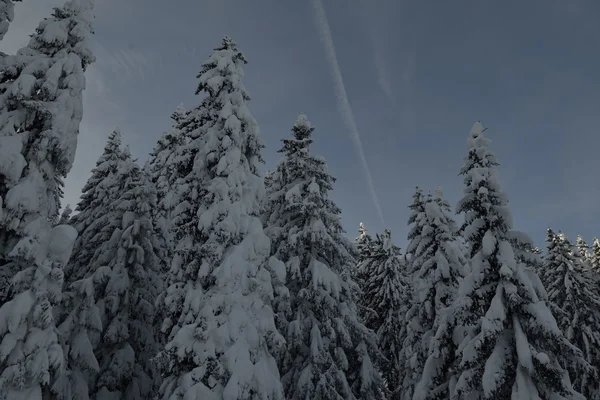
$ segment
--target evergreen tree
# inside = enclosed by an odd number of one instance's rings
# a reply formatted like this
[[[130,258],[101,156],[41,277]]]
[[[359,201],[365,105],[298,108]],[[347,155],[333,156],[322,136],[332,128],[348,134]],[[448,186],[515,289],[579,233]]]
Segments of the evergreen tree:
[[[438,188],[434,197],[430,196],[426,199],[422,212],[413,219],[416,224],[421,224],[420,235],[412,238],[411,245],[414,250],[411,270],[416,271],[413,280],[412,304],[407,314],[407,332],[404,347],[406,364],[403,369],[405,375],[402,392],[405,399],[412,399],[417,384],[421,378],[429,351],[429,343],[437,331],[444,313],[451,304],[455,296],[458,285],[463,276],[465,262],[462,251],[456,239],[458,230],[452,217],[449,203],[443,197],[442,190]]]
[[[64,364],[64,357],[59,343],[53,310],[62,297],[63,267],[69,258],[76,235],[76,231],[67,225],[51,226],[51,221],[58,211],[62,180],[71,168],[75,151],[77,134],[82,115],[82,92],[85,86],[84,70],[94,60],[89,47],[91,33],[92,5],[88,2],[70,1],[62,8],[56,8],[52,17],[41,22],[27,45],[14,56],[2,56],[0,64],[0,296],[0,396],[10,399],[40,399],[48,396]]]
[[[372,241],[372,239],[362,221],[359,225],[359,236],[355,240],[355,244],[357,251],[359,255],[358,264],[359,264],[364,260],[361,258],[368,254],[368,249]]]
[[[67,204],[64,209],[60,216],[60,217],[57,222],[57,225],[60,225],[69,224],[69,223],[71,216],[73,210],[71,208],[69,204]]]
[[[0,304],[8,299],[9,280],[18,272],[32,265],[32,259],[13,251],[18,242],[26,237],[26,229],[34,236],[39,232],[33,231],[33,224],[41,228],[45,223],[37,220],[50,220],[58,214],[62,180],[70,170],[73,162],[79,126],[82,116],[82,92],[85,86],[84,70],[94,60],[90,48],[92,10],[88,0],[66,2],[64,7],[55,9],[53,16],[42,21],[32,36],[28,45],[14,55],[0,58]],[[31,243],[37,242],[36,237],[28,237]]]
[[[548,297],[542,281],[540,279],[540,275],[543,271],[543,261],[540,255],[542,253],[541,249],[535,247],[532,240],[529,235],[519,231],[512,230],[507,233],[508,240],[512,244],[516,261],[523,265],[525,274],[527,275],[532,282],[539,299],[547,301]]]
[[[154,227],[158,231],[156,236],[166,238],[165,243],[159,243],[159,256],[164,272],[168,272],[168,267],[173,256],[174,240],[172,236],[171,213],[177,205],[177,184],[181,176],[180,172],[181,166],[177,157],[177,152],[186,142],[185,137],[180,130],[182,122],[185,118],[186,113],[183,105],[179,105],[171,117],[173,124],[171,128],[162,135],[150,156],[146,167],[152,183],[157,188],[157,206],[153,213]]]
[[[572,387],[568,375],[558,362],[562,354],[571,354],[580,358],[582,353],[563,336],[545,302],[539,298],[533,283],[524,272],[525,267],[517,261],[509,235],[512,222],[507,200],[498,182],[495,169],[498,164],[495,157],[488,149],[489,140],[484,137],[482,125],[478,121],[473,127],[468,143],[469,152],[461,172],[465,182],[464,196],[458,205],[458,211],[465,215],[464,235],[468,242],[470,271],[461,283],[451,312],[445,317],[434,339],[423,377],[415,394],[415,399],[439,399],[443,398],[462,399],[583,399]],[[456,359],[453,355],[452,346],[456,346]]]
[[[425,198],[421,188],[417,186],[413,197],[413,203],[409,207],[410,212],[409,216],[408,225],[413,225],[408,234],[409,243],[406,252],[406,256],[409,261],[409,265],[412,265],[412,259],[414,258],[414,254],[416,250],[417,241],[414,240],[420,237],[423,226],[423,222],[420,221],[424,214]],[[411,274],[416,271],[408,270]]]
[[[591,267],[590,263],[591,255],[589,250],[589,246],[585,240],[583,239],[581,235],[577,236],[576,244],[578,251],[582,261],[583,261],[587,268]]]
[[[266,231],[272,242],[272,254],[286,265],[291,310],[286,319],[287,344],[286,353],[280,367],[287,400],[310,399],[320,400],[337,399],[377,399],[382,397],[381,380],[374,366],[379,354],[376,345],[376,335],[364,326],[358,317],[356,303],[356,287],[350,275],[355,261],[352,256],[352,245],[345,239],[340,220],[341,209],[328,197],[335,179],[328,173],[325,160],[309,153],[314,129],[304,115],[300,115],[292,128],[292,138],[283,140],[283,157],[271,177],[272,188],[268,203],[267,224]]]
[[[108,242],[115,228],[120,228],[120,221],[111,206],[121,194],[132,163],[131,155],[122,148],[121,132],[116,128],[109,137],[103,153],[96,163],[96,167],[91,171],[91,175],[83,188],[80,200],[76,207],[77,214],[71,218],[70,223],[79,232],[71,260],[65,269],[66,284],[70,284],[92,273],[99,266],[105,265],[106,261],[96,262],[96,253],[103,243]]]
[[[99,365],[99,372],[95,379],[95,386],[92,390],[93,398],[100,399],[142,400],[152,398],[159,382],[150,359],[159,351],[152,325],[156,297],[161,287],[159,276],[159,266],[153,243],[152,209],[156,206],[156,192],[147,175],[131,160],[122,193],[111,205],[119,224],[109,239],[98,250],[100,260],[106,260],[104,265],[108,267],[103,274],[105,284],[98,287],[97,302],[100,309],[103,328],[102,335],[95,352]]]
[[[283,393],[274,354],[284,341],[277,331],[270,303],[273,296],[269,269],[265,266],[270,250],[270,243],[258,218],[265,193],[264,182],[259,172],[262,144],[257,125],[246,106],[249,96],[242,83],[244,58],[232,40],[226,37],[201,68],[197,92],[206,95],[199,106],[188,113],[185,132],[190,141],[181,154],[188,172],[180,187],[180,206],[173,211],[177,244],[169,276],[169,284],[163,303],[168,313],[162,328],[169,334],[169,342],[157,359],[165,380],[161,389],[163,399],[257,399],[283,399]]]
[[[14,3],[22,1],[23,0],[0,0],[0,42],[8,30],[9,24],[13,21],[14,17]]]
[[[33,258],[31,266],[24,268],[16,274],[13,280],[14,296],[0,307],[0,400],[40,400],[50,395],[50,390],[55,384],[64,366],[64,359],[53,314],[53,308],[61,301],[63,278],[62,268],[69,258],[76,235],[76,231],[68,225],[60,225],[53,228],[41,225],[45,222],[38,219],[39,225],[30,222],[23,233],[30,235],[34,232],[39,243],[32,254],[31,243],[26,239],[20,241],[14,248],[15,252],[26,253]]]
[[[356,283],[359,289],[363,289],[365,282],[361,281],[362,277],[358,271],[361,265],[369,255],[371,252],[371,246],[373,245],[373,241],[362,221],[359,225],[359,235],[354,241],[354,250],[353,254],[356,259],[356,267],[352,271],[352,276]],[[361,296],[360,291],[358,296]],[[361,307],[361,304],[358,305]]]
[[[377,333],[379,347],[385,359],[380,362],[378,366],[382,372],[387,388],[391,395],[391,399],[400,398],[400,386],[404,368],[402,354],[402,347],[406,332],[405,316],[409,303],[409,295],[405,261],[398,247],[391,242],[391,231],[387,228],[382,235],[377,235],[376,240],[372,241],[359,267],[357,276],[362,284],[359,304],[363,310],[365,325]]]
[[[592,249],[590,256],[590,263],[592,270],[596,272],[596,273],[600,272],[600,241],[598,238],[594,238],[593,242]]]
[[[600,368],[600,315],[597,311],[600,307],[600,297],[596,292],[595,284],[577,252],[573,253],[573,246],[568,238],[561,233],[555,234],[552,229],[548,229],[547,242],[547,252],[544,262],[542,280],[547,290],[550,304],[558,325],[568,340],[582,350],[587,362],[596,368]],[[573,381],[573,386],[588,398],[593,398],[599,388],[593,372],[580,363],[573,363],[567,358],[563,362],[568,369]]]

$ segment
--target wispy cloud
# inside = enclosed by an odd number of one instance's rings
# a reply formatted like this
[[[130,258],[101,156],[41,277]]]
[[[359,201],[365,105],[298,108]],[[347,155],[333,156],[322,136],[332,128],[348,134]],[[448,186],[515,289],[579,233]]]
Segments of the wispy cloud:
[[[162,64],[156,56],[150,53],[141,51],[133,47],[109,50],[99,41],[94,40],[94,49],[97,58],[96,67],[105,74],[110,73],[113,77],[130,79],[140,79],[143,83],[149,77],[156,73]]]
[[[338,106],[339,110],[350,133],[364,171],[370,193],[375,207],[382,224],[385,226],[383,214],[365,154],[360,136],[348,98],[337,57],[328,21],[321,0],[312,0],[314,11],[316,25],[325,48],[326,56],[331,69],[331,73],[334,81]]]
[[[372,28],[370,31],[370,38],[372,43],[374,56],[374,63],[376,71],[377,77],[377,81],[379,86],[386,96],[389,101],[393,101],[392,86],[389,76],[385,60],[382,49],[381,43],[382,42],[378,40],[376,32]]]

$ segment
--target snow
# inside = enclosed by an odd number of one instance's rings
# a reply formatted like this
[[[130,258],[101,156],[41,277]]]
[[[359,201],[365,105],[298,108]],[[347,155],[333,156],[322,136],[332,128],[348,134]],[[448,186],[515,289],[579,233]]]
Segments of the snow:
[[[257,125],[247,108],[248,95],[241,82],[245,60],[231,39],[226,37],[205,63],[199,77],[198,92],[206,95],[201,104],[181,118],[183,143],[174,143],[170,157],[175,161],[186,159],[192,161],[176,169],[178,205],[174,210],[163,209],[166,216],[171,213],[178,242],[174,249],[175,256],[168,277],[169,285],[162,299],[165,315],[163,328],[167,330],[168,344],[158,357],[165,382],[160,390],[164,399],[185,394],[190,398],[248,399],[255,395],[260,398],[283,399],[283,393],[275,358],[284,342],[275,325],[275,315],[271,304],[275,296],[284,296],[281,286],[285,277],[282,263],[269,259],[270,243],[257,216],[263,205],[264,187],[258,172],[262,144]],[[160,177],[167,185],[173,182]]]
[[[48,258],[53,261],[57,262],[62,265],[65,265],[69,259],[76,239],[78,235],[76,229],[69,225],[59,225],[54,227],[50,233],[50,241],[48,247]]]
[[[465,182],[464,197],[458,202],[457,211],[465,215],[463,234],[469,250],[469,274],[461,281],[456,300],[441,318],[444,322],[437,331],[430,345],[431,350],[425,366],[426,371],[418,387],[430,392],[448,390],[443,396],[453,398],[503,398],[510,396],[515,399],[556,398],[580,398],[568,379],[557,380],[549,377],[563,371],[558,359],[565,356],[570,362],[578,359],[578,352],[561,333],[549,308],[544,299],[544,290],[535,279],[536,260],[533,247],[528,237],[512,230],[512,220],[506,196],[502,192],[494,169],[499,163],[487,148],[490,142],[483,135],[484,130],[480,123],[475,123],[468,141],[469,153],[461,170]],[[545,362],[535,363],[532,359],[539,354],[547,354]],[[455,368],[449,372],[433,368],[440,365],[448,367],[454,364]],[[441,355],[455,353],[458,360],[444,359]],[[514,360],[518,361],[516,375],[512,369]]]
[[[283,148],[279,151],[285,155],[268,178],[268,200],[264,210],[265,231],[272,241],[271,254],[283,262],[287,269],[287,296],[275,297],[276,308],[289,310],[280,315],[278,325],[285,334],[286,342],[279,366],[287,398],[316,398],[322,394],[334,398],[354,398],[371,399],[380,398],[381,380],[375,366],[380,359],[375,335],[360,322],[354,297],[356,269],[352,254],[368,246],[369,239],[363,226],[355,248],[344,238],[339,216],[341,210],[328,198],[334,179],[328,174],[325,160],[310,153],[313,128],[305,115],[300,115],[292,129],[292,138],[283,139]],[[338,346],[329,345],[337,340]]]

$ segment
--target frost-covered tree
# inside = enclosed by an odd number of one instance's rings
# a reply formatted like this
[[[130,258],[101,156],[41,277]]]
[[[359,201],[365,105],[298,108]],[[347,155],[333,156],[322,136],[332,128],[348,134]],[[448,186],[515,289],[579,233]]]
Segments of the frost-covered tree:
[[[361,257],[365,255],[368,251],[368,249],[372,241],[372,239],[362,221],[359,225],[359,236],[355,240],[355,245],[357,249],[359,256],[358,263],[360,264],[362,261]]]
[[[190,141],[186,148],[188,173],[180,184],[179,203],[173,214],[177,243],[169,277],[169,286],[162,300],[168,314],[162,327],[169,336],[169,343],[156,359],[165,379],[161,389],[162,399],[210,400],[283,399],[283,392],[274,355],[282,345],[283,339],[276,329],[271,304],[273,292],[269,270],[266,266],[270,250],[270,242],[264,233],[259,217],[265,195],[264,182],[260,172],[262,142],[257,124],[247,108],[248,94],[242,82],[245,58],[231,39],[226,37],[202,66],[197,93],[206,94],[201,103],[186,116],[187,126],[185,133]]]
[[[409,286],[406,277],[406,267],[404,258],[399,248],[392,243],[390,230],[386,229],[383,234],[377,235],[375,240],[371,242],[358,269],[357,277],[361,283],[361,295],[359,299],[365,325],[377,333],[379,349],[384,357],[378,365],[392,400],[400,398],[401,380],[404,375],[404,368],[402,354],[403,342],[406,336],[406,323],[405,316],[409,305],[410,297]]]
[[[589,274],[583,261],[573,249],[573,245],[567,237],[561,233],[556,234],[552,229],[548,229],[547,240],[547,251],[544,261],[543,272],[541,278],[546,288],[553,313],[560,328],[569,341],[582,350],[587,362],[596,368],[600,368],[600,297],[597,292],[595,283]],[[594,372],[579,363],[572,363],[566,358],[564,362],[568,369],[576,389],[589,398],[594,398],[599,388]]]
[[[0,400],[40,400],[49,396],[64,367],[64,359],[53,314],[53,308],[61,301],[63,278],[62,266],[68,261],[77,233],[73,228],[67,225],[61,225],[51,228],[48,221],[37,219],[25,228],[24,233],[28,236],[18,242],[13,251],[28,255],[31,264],[15,274],[13,281],[13,295],[0,309]],[[29,237],[34,237],[39,242],[33,247]]]
[[[104,265],[103,261],[95,264],[95,254],[102,244],[109,240],[114,230],[119,226],[120,222],[111,206],[121,194],[132,164],[130,153],[122,147],[122,140],[120,130],[116,128],[111,134],[103,151],[82,190],[80,200],[76,207],[77,214],[71,218],[70,224],[77,229],[79,235],[74,248],[71,260],[65,269],[65,278],[68,285],[91,273],[99,266]]]
[[[62,307],[60,331],[68,366],[59,385],[61,399],[71,399],[74,393],[90,393],[92,399],[104,400],[152,398],[159,382],[150,359],[159,351],[152,322],[155,314],[154,304],[161,285],[152,224],[152,212],[156,205],[155,189],[148,177],[131,158],[128,148],[120,149],[120,136],[116,133],[110,136],[109,142],[92,175],[84,187],[78,223],[85,227],[87,221],[98,221],[98,225],[91,224],[81,232],[91,239],[87,244],[79,242],[80,250],[85,247],[90,253],[88,264],[78,265],[82,258],[73,256],[71,263],[75,265]]]
[[[354,243],[354,256],[356,259],[356,265],[352,272],[352,276],[359,288],[363,286],[364,282],[361,282],[361,276],[358,272],[359,267],[370,253],[370,249],[373,244],[373,240],[371,236],[362,222],[359,225],[359,236],[355,238]]]
[[[410,244],[414,250],[411,270],[415,271],[413,278],[412,302],[406,317],[407,321],[407,332],[404,344],[404,354],[405,364],[403,368],[405,376],[402,391],[404,399],[412,399],[415,388],[421,378],[429,351],[429,344],[437,331],[444,313],[454,300],[458,286],[464,275],[464,255],[457,241],[457,228],[453,219],[449,203],[444,199],[442,191],[438,188],[434,196],[428,196],[421,212],[413,221],[421,226],[420,235],[413,237]]]
[[[590,252],[590,248],[586,241],[585,241],[581,235],[578,235],[576,241],[576,245],[580,256],[582,261],[584,262],[587,268],[591,267],[590,262],[591,256]]]
[[[72,212],[73,211],[69,204],[67,204],[56,221],[56,225],[59,225],[70,224],[70,220]]]
[[[589,261],[591,265],[592,270],[596,272],[596,273],[600,272],[600,241],[598,238],[594,238],[591,252]]]
[[[508,202],[497,180],[496,158],[488,149],[489,140],[483,136],[483,126],[478,122],[473,126],[468,142],[468,155],[461,170],[465,184],[464,195],[456,209],[466,217],[463,233],[468,241],[470,272],[461,282],[451,313],[445,317],[433,341],[422,380],[416,390],[414,399],[511,399],[515,400],[538,399],[584,399],[572,387],[568,374],[559,361],[566,354],[571,354],[574,358],[581,357],[581,352],[563,336],[545,301],[539,298],[533,282],[525,272],[525,267],[517,261],[509,236],[512,224]],[[456,346],[456,352],[448,352],[452,345]]]
[[[45,224],[40,221],[54,218],[59,212],[62,181],[71,168],[74,158],[79,126],[82,116],[82,92],[85,87],[84,70],[94,59],[90,49],[92,5],[89,0],[73,0],[67,2],[64,7],[55,9],[53,15],[40,23],[27,46],[19,50],[16,55],[0,57],[0,302],[7,300],[9,281],[16,273],[33,265],[32,258],[14,251],[15,245],[27,236],[25,231],[31,232],[30,243],[36,242],[34,226],[40,227]]]
[[[534,246],[533,241],[530,236],[523,232],[512,230],[507,233],[507,237],[512,246],[516,260],[524,266],[524,271],[532,282],[538,296],[542,300],[547,301],[548,297],[545,288],[540,279],[540,275],[543,271],[543,261],[541,256],[542,250]]]
[[[173,122],[172,127],[161,136],[151,154],[145,168],[150,176],[152,184],[156,187],[157,195],[157,206],[153,212],[154,227],[157,231],[157,236],[166,237],[166,243],[158,243],[160,250],[158,256],[166,273],[173,255],[174,241],[172,236],[171,215],[172,211],[177,205],[177,182],[182,178],[181,174],[182,166],[176,152],[186,143],[186,138],[181,131],[181,125],[186,113],[183,105],[179,105],[171,117]]]
[[[13,21],[14,17],[14,3],[22,1],[23,0],[0,0],[0,42],[8,30],[9,24]]]
[[[352,245],[345,239],[340,220],[341,209],[328,197],[335,179],[329,173],[324,159],[311,155],[310,148],[314,129],[305,115],[300,114],[292,129],[292,137],[283,140],[283,147],[278,151],[284,155],[270,178],[272,186],[269,199],[266,231],[272,242],[272,254],[285,264],[291,307],[286,322],[287,343],[285,356],[280,367],[287,400],[310,399],[320,400],[337,399],[377,399],[382,397],[381,379],[374,365],[379,355],[374,332],[366,328],[357,315],[356,288],[350,276],[355,262],[352,256]]]
[[[159,274],[159,265],[153,242],[152,210],[156,205],[156,191],[145,173],[132,160],[121,195],[109,206],[114,212],[113,217],[118,220],[118,225],[107,242],[103,243],[98,250],[98,262],[102,262],[104,268],[102,273],[103,285],[97,285],[96,302],[101,312],[102,332],[100,340],[96,345],[95,353],[99,364],[99,371],[94,380],[94,386],[91,390],[93,399],[102,400],[140,400],[153,398],[159,382],[151,360],[158,352],[156,337],[152,323],[155,311],[154,305],[158,292],[162,289]]]
[[[409,243],[406,252],[406,256],[409,261],[413,259],[417,243],[414,238],[420,238],[423,227],[423,222],[420,221],[424,214],[425,197],[421,188],[417,186],[413,197],[413,201],[409,207],[410,212],[409,216],[408,225],[413,225],[408,234]],[[416,271],[408,270],[411,274]]]

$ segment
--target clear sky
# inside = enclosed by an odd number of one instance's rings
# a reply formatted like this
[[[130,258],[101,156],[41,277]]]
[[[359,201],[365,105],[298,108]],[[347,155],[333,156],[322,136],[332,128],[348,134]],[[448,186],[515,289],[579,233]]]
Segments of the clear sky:
[[[325,20],[314,0],[179,0],[171,3],[152,0],[97,0],[95,47],[97,62],[88,70],[82,123],[76,162],[67,181],[66,202],[76,204],[80,190],[113,128],[119,126],[134,155],[144,162],[161,132],[170,125],[169,116],[178,104],[195,107],[196,76],[201,64],[225,34],[232,37],[249,60],[245,83],[251,95],[250,108],[259,123],[265,143],[266,168],[273,168],[278,159],[279,139],[287,136],[297,114],[304,111],[316,127],[314,153],[324,156],[337,180],[333,196],[342,209],[344,225],[352,238],[362,220],[373,234],[383,228],[354,136],[358,132],[386,226],[392,229],[396,242],[405,248],[409,202],[417,184],[427,191],[441,185],[453,207],[463,191],[462,178],[457,175],[466,152],[466,140],[473,121],[482,120],[500,164],[500,180],[510,199],[516,228],[527,232],[542,246],[547,226],[562,230],[573,239],[579,232],[589,241],[600,232],[600,156],[600,23],[600,2],[595,0],[463,1],[442,2],[433,0],[323,0]],[[62,0],[25,0],[15,6],[16,17],[0,49],[11,53],[27,43],[29,32]]]

